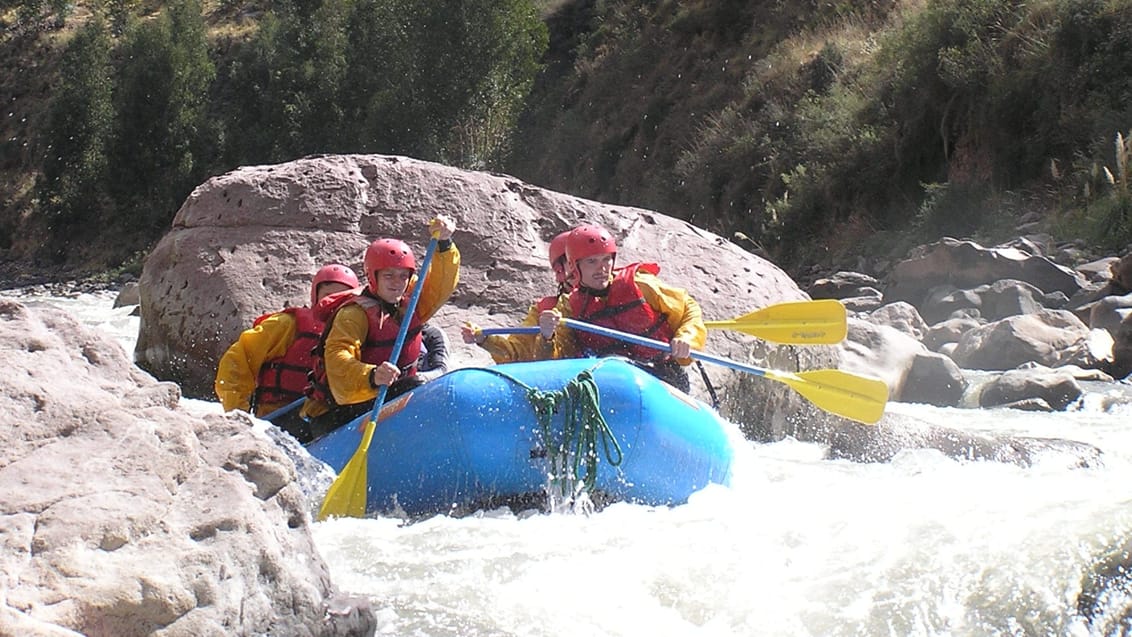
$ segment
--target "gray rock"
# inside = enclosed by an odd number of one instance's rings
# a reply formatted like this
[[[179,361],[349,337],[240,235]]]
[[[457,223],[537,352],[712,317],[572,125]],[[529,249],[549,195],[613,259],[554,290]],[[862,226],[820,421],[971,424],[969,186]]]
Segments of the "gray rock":
[[[1111,276],[1111,281],[1114,293],[1119,294],[1126,294],[1132,292],[1132,252],[1120,258],[1120,260],[1110,265]]]
[[[1107,257],[1079,265],[1075,269],[1080,273],[1091,283],[1107,283],[1112,277],[1112,267],[1120,261],[1119,257]]]
[[[983,318],[988,321],[992,321],[1016,315],[1036,313],[1045,307],[1042,302],[1044,295],[1041,290],[1026,282],[1009,279],[1004,279],[975,289],[982,300],[980,311]]]
[[[225,634],[372,635],[377,623],[367,600],[345,598],[335,589],[310,533],[309,504],[295,484],[295,470],[289,459],[245,417],[193,416],[178,405],[181,395],[175,384],[158,382],[133,365],[116,340],[83,327],[62,311],[48,307],[33,310],[11,300],[0,305],[0,456],[0,586],[5,601],[0,612],[0,634],[183,635]]]
[[[850,373],[879,378],[889,386],[889,399],[893,401],[926,403],[941,406],[956,406],[962,397],[967,385],[959,369],[951,360],[940,354],[930,352],[916,339],[894,328],[850,318],[848,338],[839,346],[841,353],[841,369]]]
[[[136,281],[131,281],[124,284],[121,288],[113,304],[113,308],[136,305],[140,304],[140,295],[139,286]]]
[[[825,278],[819,279],[810,286],[808,292],[814,299],[845,299],[860,296],[872,296],[872,294],[863,294],[862,289],[876,290],[876,294],[879,295],[879,283],[876,278],[859,272],[842,271]]]
[[[1112,364],[1109,372],[1114,378],[1123,379],[1132,375],[1132,312],[1122,320],[1122,321],[1114,336],[1114,344],[1112,350]]]
[[[1043,310],[1036,313],[1010,317],[965,332],[954,354],[954,359],[962,368],[988,370],[1010,370],[1028,362],[1036,362],[1049,367],[1069,364],[1092,365],[1088,344],[1088,328],[1071,313],[1063,310]]]
[[[971,461],[992,461],[1030,467],[1040,459],[1045,463],[1059,458],[1066,466],[1074,468],[1096,466],[1101,460],[1101,450],[1094,446],[1076,441],[1052,438],[1038,438],[980,434],[892,418],[884,426],[847,428],[834,432],[830,445],[830,457],[866,462],[888,462],[902,450],[912,448],[934,448],[949,457]]]
[[[918,340],[922,340],[928,329],[927,325],[914,306],[905,302],[895,302],[883,306],[871,312],[868,317],[869,322],[880,325],[886,325],[894,328]]]
[[[1090,328],[1103,329],[1108,331],[1115,336],[1122,322],[1132,311],[1132,293],[1121,296],[1105,296],[1094,303],[1090,310],[1087,321]]]
[[[958,366],[947,356],[931,352],[924,352],[916,356],[907,374],[901,397],[902,402],[922,403],[938,406],[955,406],[959,404],[968,387],[968,383]]]
[[[980,308],[982,303],[982,297],[972,289],[960,289],[948,284],[934,287],[928,292],[919,307],[922,316],[928,324],[934,324],[954,316],[959,312],[973,310],[981,314]]]
[[[884,290],[885,298],[890,301],[905,300],[919,307],[927,291],[936,286],[949,284],[961,289],[972,288],[1005,279],[1014,279],[1030,283],[1045,293],[1059,291],[1070,297],[1085,284],[1084,276],[1070,269],[1056,264],[1047,258],[1030,254],[1016,248],[986,248],[972,241],[963,241],[951,238],[945,238],[936,243],[920,247],[907,259],[894,265]],[[933,321],[925,315],[926,320]]]
[[[986,385],[982,390],[979,397],[979,405],[983,407],[1010,406],[1029,401],[1040,401],[1050,409],[1061,411],[1079,399],[1084,391],[1073,375],[1067,371],[1037,367],[1007,371]]]
[[[883,303],[883,297],[880,291],[873,288],[862,288],[859,295],[841,299],[848,312],[871,312],[881,307]]]
[[[951,343],[956,345],[965,333],[984,324],[975,318],[951,318],[931,326],[923,337],[923,342],[928,349],[939,352],[943,345]]]

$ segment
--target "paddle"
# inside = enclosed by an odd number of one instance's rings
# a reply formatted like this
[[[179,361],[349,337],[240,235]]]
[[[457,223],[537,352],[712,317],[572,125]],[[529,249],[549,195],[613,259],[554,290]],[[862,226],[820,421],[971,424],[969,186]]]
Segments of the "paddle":
[[[367,502],[367,477],[368,451],[380,410],[388,390],[388,385],[380,385],[371,414],[365,424],[365,430],[358,448],[329,488],[318,513],[318,520],[322,521],[329,517],[362,517],[365,513]],[[396,361],[400,354],[423,287],[423,283],[438,241],[435,236],[429,242],[424,258],[419,267],[419,275],[407,305],[390,355],[389,360]]]
[[[888,387],[883,381],[831,369],[793,373],[765,369],[692,350],[692,358],[765,377],[788,385],[823,410],[864,424],[875,424],[883,414],[888,395]],[[665,351],[670,350],[670,344],[572,319],[564,318],[561,322],[570,328],[593,333],[643,346]]]
[[[847,320],[845,307],[840,301],[832,299],[789,302],[772,305],[730,320],[704,321],[708,329],[728,329],[740,331],[768,341],[780,343],[805,345],[834,344],[841,342],[847,336]]]
[[[826,300],[789,302],[772,305],[729,320],[705,321],[705,326],[710,329],[729,329],[743,332],[771,342],[801,345],[837,344],[847,336],[847,320],[845,307],[837,300]],[[483,335],[504,334],[536,334],[540,330],[536,325],[512,328],[487,328],[482,330]]]
[[[305,399],[305,397],[300,397],[294,401],[275,410],[259,418],[261,419],[273,422],[275,418],[285,415],[301,405]]]

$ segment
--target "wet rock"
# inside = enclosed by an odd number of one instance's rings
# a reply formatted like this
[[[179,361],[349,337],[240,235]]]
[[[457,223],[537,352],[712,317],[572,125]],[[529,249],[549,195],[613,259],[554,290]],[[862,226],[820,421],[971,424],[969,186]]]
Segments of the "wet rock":
[[[1044,411],[1051,409],[1061,411],[1078,400],[1083,393],[1083,389],[1070,371],[1037,367],[1025,368],[1005,372],[986,385],[980,394],[979,403],[982,407],[1010,406],[1019,405],[1024,401],[1042,401],[1047,409],[1034,409]]]
[[[113,636],[239,634],[370,635],[377,624],[368,600],[345,597],[334,586],[311,537],[309,503],[298,488],[290,459],[244,415],[196,417],[180,406],[181,393],[175,385],[156,381],[135,366],[116,340],[82,326],[64,312],[50,307],[31,309],[15,301],[0,301],[0,458],[0,586],[4,600],[0,613],[0,635],[88,634]]]

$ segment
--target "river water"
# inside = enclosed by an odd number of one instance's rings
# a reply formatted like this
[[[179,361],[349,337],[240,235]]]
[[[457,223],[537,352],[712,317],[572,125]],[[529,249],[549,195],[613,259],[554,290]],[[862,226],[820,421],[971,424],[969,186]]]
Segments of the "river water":
[[[340,589],[372,598],[378,617],[378,634],[406,636],[631,636],[1096,635],[1121,633],[1077,614],[1077,598],[1093,563],[1125,544],[1132,533],[1132,408],[1129,387],[1095,385],[1082,404],[1065,413],[1046,414],[1004,410],[941,409],[922,405],[890,404],[890,417],[973,431],[1060,438],[1088,443],[1104,451],[1101,464],[1083,469],[1057,454],[1028,467],[953,459],[931,450],[906,450],[889,463],[865,464],[828,459],[825,446],[788,440],[770,444],[741,443],[732,486],[707,488],[682,506],[667,509],[617,503],[595,514],[516,514],[491,510],[460,519],[436,517],[408,525],[397,519],[336,520],[314,524],[314,535]],[[63,306],[83,322],[112,334],[131,352],[138,325],[129,308],[112,309],[113,292],[64,297],[20,297],[24,303]],[[1128,599],[1117,596],[1110,608],[1119,613]],[[195,409],[218,409],[214,404],[190,400]]]

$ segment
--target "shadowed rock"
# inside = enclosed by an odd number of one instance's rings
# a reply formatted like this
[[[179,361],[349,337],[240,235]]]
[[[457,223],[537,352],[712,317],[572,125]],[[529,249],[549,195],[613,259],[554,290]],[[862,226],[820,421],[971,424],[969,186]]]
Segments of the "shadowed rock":
[[[1061,292],[1070,297],[1085,285],[1085,279],[1081,274],[1052,262],[1046,257],[1033,255],[1013,247],[986,248],[972,241],[963,241],[946,237],[939,242],[920,247],[910,258],[895,264],[884,292],[887,301],[906,300],[919,307],[923,301],[924,291],[940,285],[949,284],[961,289],[971,288],[1005,279],[1014,279],[1032,284],[1045,293]]]

